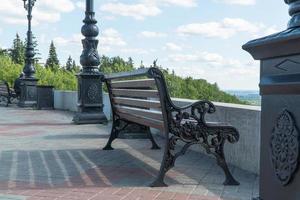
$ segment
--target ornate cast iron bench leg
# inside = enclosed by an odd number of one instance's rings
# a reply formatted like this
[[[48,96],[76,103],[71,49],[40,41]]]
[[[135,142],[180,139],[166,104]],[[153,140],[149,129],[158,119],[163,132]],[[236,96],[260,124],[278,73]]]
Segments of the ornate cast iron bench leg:
[[[118,129],[120,125],[120,121],[118,118],[117,120],[113,120],[112,128],[110,136],[108,141],[106,145],[103,149],[104,150],[114,150],[114,148],[112,147],[112,143],[116,138],[117,140],[120,130],[118,130]]]
[[[208,139],[203,139],[203,141],[195,139],[194,141],[187,142],[179,152],[175,153],[175,147],[178,140],[184,141],[179,137],[174,135],[168,140],[166,140],[165,151],[164,155],[159,174],[157,178],[150,186],[153,187],[165,187],[167,186],[164,182],[165,175],[171,168],[175,166],[175,162],[178,157],[184,155],[190,146],[195,144],[199,144],[206,149],[207,153],[212,154],[216,157],[217,163],[223,170],[226,178],[223,184],[226,185],[239,185],[239,182],[235,180],[230,171],[227,164],[224,153],[224,146],[226,139],[233,143],[238,140],[238,133],[233,131],[229,128],[228,130],[224,130],[224,132],[216,131],[212,131],[217,133],[214,138],[212,144],[208,144]],[[169,134],[165,134],[168,136],[165,138],[169,138]],[[214,151],[211,150],[212,147],[214,147]],[[220,128],[216,128],[217,131]]]
[[[224,149],[225,140],[223,139],[221,139],[222,142],[215,148],[215,152],[214,156],[215,156],[217,160],[217,164],[221,167],[224,172],[226,178],[223,184],[224,185],[239,185],[239,182],[235,180],[229,169],[225,158]]]
[[[168,133],[164,135],[166,135],[166,142],[164,152],[163,161],[162,161],[159,174],[155,181],[151,184],[150,183],[150,187],[167,187],[167,184],[164,183],[164,179],[165,175],[167,172],[169,170],[174,166],[175,162],[175,158],[171,153],[171,139],[168,139],[167,138],[169,138],[169,134]]]

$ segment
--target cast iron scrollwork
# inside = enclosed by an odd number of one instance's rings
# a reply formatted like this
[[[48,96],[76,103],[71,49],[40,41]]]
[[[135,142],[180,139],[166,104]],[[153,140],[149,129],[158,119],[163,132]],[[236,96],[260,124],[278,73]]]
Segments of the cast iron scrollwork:
[[[279,116],[276,122],[274,130],[273,128],[270,144],[271,153],[270,151],[273,166],[276,176],[282,185],[285,186],[289,184],[298,167],[299,153],[299,133],[295,124],[295,122],[291,114],[285,109]]]
[[[157,84],[161,94],[166,96],[161,97],[161,101],[165,105],[161,105],[165,108],[169,124],[166,124],[167,139],[170,132],[171,136],[168,141],[168,147],[166,147],[164,158],[159,177],[151,186],[165,186],[163,179],[165,173],[173,167],[174,167],[176,159],[180,156],[185,154],[189,147],[195,144],[199,144],[205,149],[207,153],[215,156],[217,163],[224,171],[226,178],[224,185],[239,185],[230,172],[225,159],[224,150],[224,145],[227,139],[231,143],[236,143],[239,139],[239,132],[233,127],[225,124],[217,123],[207,123],[205,119],[205,115],[214,113],[216,109],[213,103],[209,101],[199,101],[191,105],[183,107],[179,107],[174,104],[173,103],[168,93],[166,84],[162,72],[156,68],[149,68],[149,76],[156,79]],[[176,151],[176,145],[178,141],[184,142],[184,145],[180,151]]]

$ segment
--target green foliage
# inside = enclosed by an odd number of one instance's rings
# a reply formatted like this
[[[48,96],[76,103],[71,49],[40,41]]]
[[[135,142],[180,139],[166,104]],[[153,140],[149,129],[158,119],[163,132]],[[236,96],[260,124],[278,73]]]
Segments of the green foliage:
[[[79,72],[80,70],[80,66],[77,66],[75,60],[74,61],[70,55],[69,57],[64,68],[68,71],[72,72],[71,71]]]
[[[201,79],[194,79],[190,77],[185,78],[181,78],[180,76],[175,75],[174,71],[171,73],[167,70],[160,68],[163,72],[167,83],[170,94],[173,97],[191,99],[199,100],[199,99],[219,102],[234,103],[241,104],[245,104],[245,102],[241,101],[236,97],[232,95],[226,93],[220,90],[217,84],[211,84],[206,81],[207,80]]]
[[[52,71],[52,70],[48,68],[44,68],[43,66],[37,64],[35,67],[36,67],[36,76],[39,80],[38,84],[41,85],[53,85],[56,89],[67,90],[77,90],[77,80],[74,71],[70,72],[62,69],[56,71]],[[13,86],[14,80],[19,76],[22,71],[23,67],[23,65],[21,65],[14,63],[10,57],[6,56],[0,55],[0,80],[4,80],[8,82],[10,86]]]
[[[14,82],[14,81],[18,76],[19,78],[20,73],[22,72],[23,66],[19,64],[14,63],[10,57],[5,55],[0,55],[0,80],[4,80],[8,82],[10,86],[12,86]]]
[[[13,45],[10,51],[10,56],[13,62],[17,64],[21,64],[21,65],[25,63],[25,45],[23,41],[20,38],[18,34],[16,34],[16,38],[13,41]]]
[[[73,62],[72,58],[70,55],[66,63],[65,69],[69,71],[73,71],[72,70],[73,64],[72,66]]]
[[[105,74],[107,74],[119,72],[130,71],[134,70],[133,62],[131,58],[128,59],[128,61],[126,61],[123,59],[119,57],[114,57],[110,58],[106,56],[102,56],[101,58],[100,71],[104,73]]]
[[[53,42],[53,40],[50,45],[48,59],[46,61],[45,67],[48,68],[50,68],[52,70],[58,70],[60,68],[59,63],[58,56],[57,58],[56,48]]]
[[[237,98],[220,90],[216,83],[212,84],[208,83],[205,79],[194,79],[190,77],[186,78],[183,78],[175,74],[173,70],[171,74],[168,70],[158,67],[163,71],[168,87],[169,92],[172,97],[192,99],[199,100],[199,99],[231,103],[245,104],[245,102],[241,101]],[[128,59],[128,61],[124,61],[122,58],[118,57],[108,58],[110,57],[103,56],[101,59],[100,71],[106,74],[125,71],[130,71],[134,70],[133,62],[131,58]],[[141,67],[144,67],[143,62],[141,62]],[[156,60],[153,65],[156,66]]]
[[[36,68],[36,76],[39,80],[38,84],[41,85],[49,85],[54,86],[55,89],[64,90],[70,90],[74,91],[77,90],[77,80],[74,71],[68,71],[63,69],[59,69],[55,71],[54,71],[49,68],[44,68],[43,66],[37,65]]]
[[[239,100],[234,96],[228,94],[222,91],[218,88],[217,84],[209,84],[206,80],[200,79],[194,79],[190,77],[184,78],[176,75],[173,70],[170,74],[169,70],[164,69],[160,68],[163,72],[168,86],[169,91],[172,97],[185,98],[190,99],[194,99],[198,100],[202,99],[221,102],[245,104],[245,102]],[[46,68],[37,64],[36,67],[36,76],[39,80],[39,85],[53,85],[56,89],[65,90],[77,90],[77,79],[75,75],[77,71],[73,70],[69,71],[62,68],[57,68],[54,70],[51,68]],[[120,57],[116,57],[110,58],[102,55],[100,69],[104,74],[126,71],[130,71],[134,70],[133,62],[130,58],[126,61]],[[18,64],[14,63],[10,57],[5,55],[0,55],[0,80],[4,80],[8,81],[11,86],[16,78],[18,77],[22,70],[23,65]],[[72,62],[72,68],[77,65],[73,62]],[[72,60],[68,60],[71,61],[67,64],[70,64]]]

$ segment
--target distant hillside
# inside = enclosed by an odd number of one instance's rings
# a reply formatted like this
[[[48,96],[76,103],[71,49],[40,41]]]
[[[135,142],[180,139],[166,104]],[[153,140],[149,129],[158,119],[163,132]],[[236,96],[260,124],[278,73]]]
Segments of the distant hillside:
[[[261,105],[261,96],[259,95],[259,91],[253,90],[229,90],[225,92],[235,96],[239,99],[248,103],[252,105]]]

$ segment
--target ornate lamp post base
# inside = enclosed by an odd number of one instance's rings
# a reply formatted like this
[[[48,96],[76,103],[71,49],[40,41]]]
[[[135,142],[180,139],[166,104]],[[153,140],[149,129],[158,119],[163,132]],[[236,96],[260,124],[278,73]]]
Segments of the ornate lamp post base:
[[[86,38],[82,40],[83,47],[83,51],[80,57],[80,62],[83,67],[82,72],[77,75],[78,81],[78,113],[73,117],[73,123],[80,124],[103,123],[107,122],[107,119],[103,112],[103,106],[102,83],[104,75],[100,71],[99,73],[98,67],[100,63],[100,60],[97,49],[98,43],[97,37],[99,33],[99,30],[97,26],[97,20],[95,19],[94,4],[94,0],[86,0],[86,6],[85,19],[83,20],[84,24],[81,30],[82,34]]]
[[[103,111],[102,88],[102,83],[103,75],[100,73],[86,73],[84,72],[77,75],[78,81],[78,111],[73,118],[73,122],[76,124],[91,124],[106,123],[107,119]]]
[[[33,78],[27,79],[25,78],[20,80],[22,81],[21,85],[21,92],[20,99],[18,103],[18,106],[21,107],[33,107],[36,105],[37,101],[37,89],[36,87],[38,79]]]
[[[35,57],[34,49],[32,41],[31,20],[32,20],[32,10],[36,0],[23,0],[24,3],[24,7],[28,12],[27,18],[28,20],[27,43],[25,55],[25,65],[23,69],[23,77],[19,80],[21,80],[21,90],[20,99],[18,105],[20,107],[33,107],[36,105],[37,101],[37,88],[36,86],[38,81],[39,80],[34,77],[35,72],[34,63],[34,55]]]

